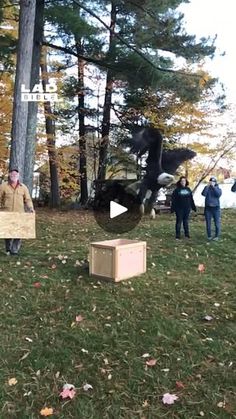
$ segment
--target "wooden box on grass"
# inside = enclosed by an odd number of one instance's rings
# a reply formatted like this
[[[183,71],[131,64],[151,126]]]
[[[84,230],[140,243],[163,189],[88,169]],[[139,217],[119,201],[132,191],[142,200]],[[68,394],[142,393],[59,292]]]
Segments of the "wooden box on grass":
[[[137,240],[119,239],[111,240],[97,242],[90,243],[89,268],[89,274],[93,276],[112,280],[116,282],[136,276],[137,276],[146,272],[146,242]]]
[[[3,239],[12,238],[29,239],[33,239],[36,237],[35,228],[35,213],[28,213],[8,212],[0,211],[0,238]]]

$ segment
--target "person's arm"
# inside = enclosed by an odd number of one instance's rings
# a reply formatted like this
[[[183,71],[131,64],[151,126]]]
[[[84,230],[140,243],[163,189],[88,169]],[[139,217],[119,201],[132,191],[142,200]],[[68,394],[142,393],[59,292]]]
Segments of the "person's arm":
[[[34,212],[33,202],[32,201],[29,191],[27,187],[25,187],[24,196],[24,202],[27,208],[30,212]]]
[[[205,186],[201,194],[205,197],[206,197],[208,190],[209,186]]]
[[[0,188],[0,208],[3,207],[3,202],[5,193],[4,192],[3,186],[1,183]]]
[[[196,206],[194,201],[192,191],[190,197],[191,206],[192,210],[196,212],[197,211]]]
[[[175,189],[172,194],[171,199],[171,213],[175,212],[176,208],[176,198],[177,194],[176,193],[176,189]]]
[[[214,185],[216,186],[212,186],[212,190],[215,196],[218,198],[222,195],[222,191],[219,187],[218,185]]]

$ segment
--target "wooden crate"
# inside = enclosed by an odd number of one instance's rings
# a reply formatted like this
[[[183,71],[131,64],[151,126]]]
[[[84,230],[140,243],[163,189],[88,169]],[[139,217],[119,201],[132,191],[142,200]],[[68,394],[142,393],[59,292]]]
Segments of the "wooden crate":
[[[146,272],[146,242],[137,240],[119,239],[111,240],[97,242],[90,243],[89,266],[89,274],[92,276],[99,277],[112,280],[116,282],[136,276],[137,276]]]
[[[26,213],[10,212],[6,212],[0,211],[0,237],[5,239],[9,238],[32,239],[36,238],[35,227],[35,213]]]

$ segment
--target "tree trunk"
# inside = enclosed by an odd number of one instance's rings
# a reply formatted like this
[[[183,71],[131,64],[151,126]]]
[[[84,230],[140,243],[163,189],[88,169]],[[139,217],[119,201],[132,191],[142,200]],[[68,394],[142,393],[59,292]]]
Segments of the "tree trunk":
[[[29,102],[28,110],[27,131],[25,151],[24,178],[24,182],[28,187],[30,193],[32,193],[33,185],[33,176],[34,170],[35,152],[36,140],[37,124],[38,102]],[[35,18],[34,41],[31,72],[31,77],[30,90],[32,90],[35,84],[39,83],[40,58],[41,52],[41,47],[43,39],[43,26],[44,4],[44,0],[36,0],[36,13]]]
[[[79,159],[80,186],[81,195],[80,196],[80,201],[82,205],[86,204],[88,199],[87,176],[87,167],[86,148],[85,123],[84,119],[85,119],[85,112],[84,105],[85,107],[84,94],[84,73],[85,61],[79,58],[78,59],[78,106],[79,128],[79,150],[80,154]],[[78,55],[82,53],[82,47],[81,43],[77,42],[76,45]]]
[[[30,88],[31,69],[33,45],[35,16],[36,4],[36,0],[20,0],[19,32],[19,38],[17,54],[16,75],[15,79],[12,124],[11,140],[10,163],[10,168],[18,168],[20,174],[20,178],[24,179],[25,149],[27,129],[28,109],[28,102],[21,101],[21,89],[23,84],[26,88]]]
[[[99,162],[98,173],[97,180],[104,180],[106,176],[107,157],[109,141],[110,125],[111,111],[112,97],[113,83],[112,70],[108,69],[107,73],[106,82],[106,87],[104,103],[102,125],[101,140],[99,152]],[[108,57],[113,55],[115,44],[115,33],[114,35],[115,30],[117,10],[117,7],[112,0],[111,4],[112,8],[111,9],[111,18],[110,29],[111,27],[109,42],[109,46]]]
[[[55,119],[51,107],[50,101],[44,101],[44,109],[46,125],[47,146],[49,159],[50,177],[50,187],[51,191],[50,202],[50,206],[53,208],[58,208],[60,205],[60,197],[59,182],[57,162],[57,156],[55,144]],[[47,59],[46,52],[42,52],[42,57],[41,69],[42,77],[42,83],[44,92],[46,92],[46,84],[48,84]]]

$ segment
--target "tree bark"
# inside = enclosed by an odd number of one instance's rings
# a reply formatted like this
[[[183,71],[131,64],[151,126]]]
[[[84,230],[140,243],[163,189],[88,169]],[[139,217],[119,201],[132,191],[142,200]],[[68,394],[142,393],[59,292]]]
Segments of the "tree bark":
[[[20,174],[20,178],[24,179],[25,149],[27,129],[28,109],[28,102],[21,101],[21,88],[23,83],[27,89],[30,85],[31,72],[32,54],[33,48],[34,28],[36,4],[36,0],[20,0],[19,32],[19,39],[17,53],[16,75],[15,79],[12,124],[11,140],[10,163],[10,169],[18,168]]]
[[[50,200],[50,206],[53,208],[58,208],[60,205],[60,197],[59,182],[57,162],[57,155],[55,143],[56,138],[55,133],[55,119],[52,110],[50,101],[44,101],[44,109],[46,125],[47,146],[49,159],[50,177],[50,187],[51,191]],[[42,76],[42,83],[44,92],[46,92],[46,84],[48,84],[48,79],[47,58],[45,50],[42,54],[41,70]]]
[[[110,127],[111,111],[112,97],[113,83],[112,70],[108,69],[107,73],[106,82],[106,87],[104,103],[101,136],[101,140],[99,152],[99,162],[98,173],[97,180],[105,180],[106,174],[107,159],[109,140]],[[117,7],[112,0],[110,31],[109,44],[109,48],[108,57],[113,54],[114,50],[115,42],[115,27],[116,23]]]
[[[27,186],[31,194],[32,193],[33,185],[33,179],[35,156],[36,139],[37,129],[37,124],[38,102],[29,102],[28,110],[27,131],[25,151],[24,178],[24,182]],[[33,90],[34,85],[39,83],[40,57],[41,53],[41,49],[43,37],[43,26],[44,4],[44,0],[36,0],[36,13],[35,18],[34,41],[32,61],[31,74],[30,90]]]
[[[85,112],[84,89],[84,73],[85,61],[78,57],[78,108],[79,128],[79,153],[80,151],[79,160],[80,186],[80,199],[81,205],[85,205],[88,199],[87,176],[87,166],[86,149],[85,116]],[[76,47],[78,55],[82,52],[82,45],[77,42]]]

